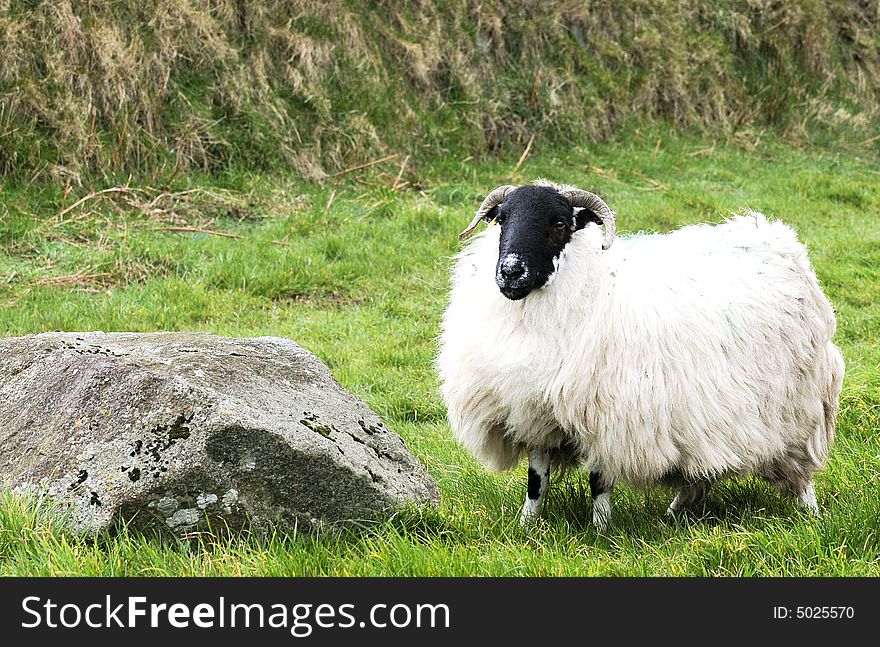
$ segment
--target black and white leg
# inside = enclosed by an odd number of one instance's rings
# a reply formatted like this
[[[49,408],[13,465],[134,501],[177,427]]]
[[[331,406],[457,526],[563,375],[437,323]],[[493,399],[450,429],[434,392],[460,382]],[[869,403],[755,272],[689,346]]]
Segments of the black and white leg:
[[[551,450],[541,450],[531,450],[528,455],[529,464],[528,471],[528,488],[520,519],[521,524],[526,524],[534,520],[539,516],[545,495],[549,487],[549,483],[551,464]]]
[[[611,517],[611,492],[613,488],[613,483],[607,483],[599,472],[591,471],[589,479],[592,499],[593,503],[592,522],[595,528],[600,531],[604,530],[607,526]]]
[[[686,484],[680,488],[667,510],[667,515],[675,515],[685,508],[702,503],[706,497],[710,484],[708,480],[699,480],[695,482]]]

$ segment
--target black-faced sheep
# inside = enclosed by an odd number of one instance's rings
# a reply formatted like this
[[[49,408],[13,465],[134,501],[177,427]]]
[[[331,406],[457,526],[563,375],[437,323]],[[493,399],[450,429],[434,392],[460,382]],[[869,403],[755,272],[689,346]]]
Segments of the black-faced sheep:
[[[690,225],[668,234],[638,234],[614,240],[614,213],[599,197],[576,188],[539,181],[533,185],[500,187],[488,194],[463,238],[482,220],[500,223],[481,234],[456,257],[449,305],[444,315],[437,366],[448,418],[458,440],[487,466],[504,471],[529,456],[528,494],[521,514],[524,521],[540,513],[552,466],[579,462],[591,471],[594,523],[601,529],[610,517],[610,491],[619,479],[638,486],[662,482],[680,488],[668,512],[702,501],[711,482],[726,476],[755,474],[768,480],[812,512],[818,513],[812,475],[823,466],[832,441],[845,363],[833,341],[835,314],[819,285],[804,248],[790,227],[752,211],[717,225]]]

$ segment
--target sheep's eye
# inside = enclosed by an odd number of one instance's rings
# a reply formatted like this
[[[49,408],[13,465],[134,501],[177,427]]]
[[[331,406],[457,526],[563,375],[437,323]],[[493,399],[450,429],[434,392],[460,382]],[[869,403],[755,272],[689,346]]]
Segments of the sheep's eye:
[[[502,213],[499,212],[495,218],[496,222],[500,225],[504,223],[506,219],[506,215]]]
[[[564,221],[557,221],[554,225],[555,229],[559,230],[563,230],[567,227],[567,223]]]

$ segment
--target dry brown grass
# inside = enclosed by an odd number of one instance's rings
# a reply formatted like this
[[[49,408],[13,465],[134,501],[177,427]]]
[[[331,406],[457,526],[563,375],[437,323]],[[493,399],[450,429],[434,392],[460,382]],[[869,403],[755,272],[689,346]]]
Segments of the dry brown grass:
[[[90,272],[87,271],[68,275],[56,275],[43,277],[32,280],[29,284],[37,286],[61,286],[80,291],[94,293],[98,292],[112,284],[113,275],[108,272]]]
[[[120,216],[145,218],[157,225],[169,227],[183,227],[204,228],[214,223],[217,218],[230,218],[239,221],[257,218],[247,197],[239,193],[214,187],[208,188],[199,187],[180,191],[164,190],[149,186],[139,187],[121,185],[88,193],[71,204],[62,208],[50,223],[53,228],[59,228],[76,221],[83,221],[107,214]]]
[[[734,132],[744,127],[780,126],[799,136],[817,123],[863,126],[876,116],[880,79],[880,4],[841,0],[631,0],[517,2],[504,0],[374,2],[368,10],[343,1],[169,0],[101,2],[94,0],[0,1],[0,173],[21,176],[47,175],[78,184],[84,173],[145,173],[241,166],[282,166],[303,177],[313,179],[392,152],[420,156],[521,151],[533,136],[539,143],[601,138],[629,119],[664,119],[679,127],[709,127]]]

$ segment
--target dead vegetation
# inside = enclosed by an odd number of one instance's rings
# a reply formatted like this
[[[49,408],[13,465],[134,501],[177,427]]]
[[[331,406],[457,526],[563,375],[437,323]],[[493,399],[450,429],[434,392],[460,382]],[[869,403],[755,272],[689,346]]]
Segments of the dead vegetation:
[[[0,0],[0,174],[26,178],[46,176],[78,185],[87,174],[143,174],[236,166],[282,168],[312,180],[388,155],[419,157],[522,152],[530,141],[554,143],[600,139],[631,118],[665,120],[679,127],[712,128],[730,134],[772,126],[802,137],[814,124],[864,126],[876,117],[880,79],[880,4],[841,0],[674,0],[513,2],[505,0],[374,2],[368,11],[338,0],[185,0],[97,2],[90,0]]]
[[[50,222],[52,227],[56,229],[78,221],[87,221],[112,215],[128,218],[134,217],[149,220],[158,228],[170,231],[189,229],[204,229],[220,218],[232,219],[236,221],[259,219],[258,205],[247,196],[237,192],[214,187],[208,188],[200,187],[183,190],[168,190],[147,186],[139,187],[121,185],[91,192],[67,206],[63,206]]]
[[[61,286],[80,291],[92,293],[100,292],[101,288],[105,288],[113,284],[113,275],[108,272],[83,271],[78,273],[66,275],[54,275],[37,278],[31,281],[29,285],[44,286]]]

